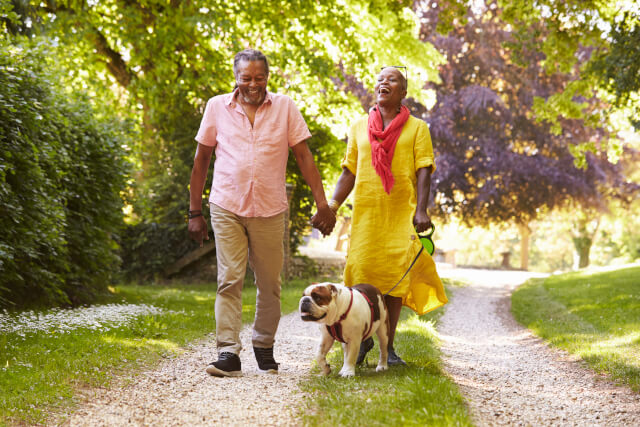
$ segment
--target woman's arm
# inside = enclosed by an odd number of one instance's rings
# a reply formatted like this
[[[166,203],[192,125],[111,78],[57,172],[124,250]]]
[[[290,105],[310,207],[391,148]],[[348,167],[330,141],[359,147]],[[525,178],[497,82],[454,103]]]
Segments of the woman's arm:
[[[431,178],[432,166],[418,169],[416,174],[417,180],[417,205],[413,223],[418,233],[420,233],[432,227],[432,223],[427,211],[430,194]]]
[[[343,170],[339,178],[331,200],[328,204],[335,213],[341,204],[346,200],[353,188],[355,183],[355,175],[347,168],[343,166]]]

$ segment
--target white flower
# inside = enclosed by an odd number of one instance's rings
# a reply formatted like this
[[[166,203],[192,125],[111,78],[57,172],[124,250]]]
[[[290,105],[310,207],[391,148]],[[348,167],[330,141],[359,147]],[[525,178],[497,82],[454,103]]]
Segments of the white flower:
[[[175,313],[152,305],[142,304],[108,304],[68,309],[59,309],[55,308],[42,313],[36,313],[32,311],[26,311],[18,315],[10,315],[6,310],[0,314],[0,333],[16,333],[23,338],[28,332],[68,333],[74,329],[83,328],[99,331],[107,331],[115,327],[126,324],[138,317],[144,315],[158,315],[168,313]]]

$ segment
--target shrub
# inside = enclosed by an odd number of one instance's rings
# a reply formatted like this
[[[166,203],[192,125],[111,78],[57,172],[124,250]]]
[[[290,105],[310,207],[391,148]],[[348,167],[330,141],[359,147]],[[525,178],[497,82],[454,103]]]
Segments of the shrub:
[[[124,146],[131,138],[130,127],[98,111],[82,94],[65,94],[57,84],[58,79],[47,60],[46,44],[21,46],[7,39],[0,39],[0,305],[78,304],[88,302],[95,293],[105,288],[120,266],[114,236],[121,227],[123,202],[120,194],[126,184],[128,168]]]

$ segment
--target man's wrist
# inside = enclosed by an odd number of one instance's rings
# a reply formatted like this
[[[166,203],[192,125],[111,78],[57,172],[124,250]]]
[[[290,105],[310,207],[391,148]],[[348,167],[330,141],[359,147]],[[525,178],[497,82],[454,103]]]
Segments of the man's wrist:
[[[188,213],[188,218],[190,219],[195,218],[201,216],[203,216],[202,211],[203,210],[189,210]]]

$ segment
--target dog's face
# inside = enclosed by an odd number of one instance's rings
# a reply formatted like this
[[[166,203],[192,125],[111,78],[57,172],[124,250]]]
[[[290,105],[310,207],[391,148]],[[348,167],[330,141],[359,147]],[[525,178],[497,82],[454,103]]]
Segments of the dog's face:
[[[333,283],[320,283],[310,285],[304,290],[302,298],[300,299],[299,310],[302,320],[307,321],[322,322],[323,320],[335,306],[335,300],[338,294],[338,289]]]

